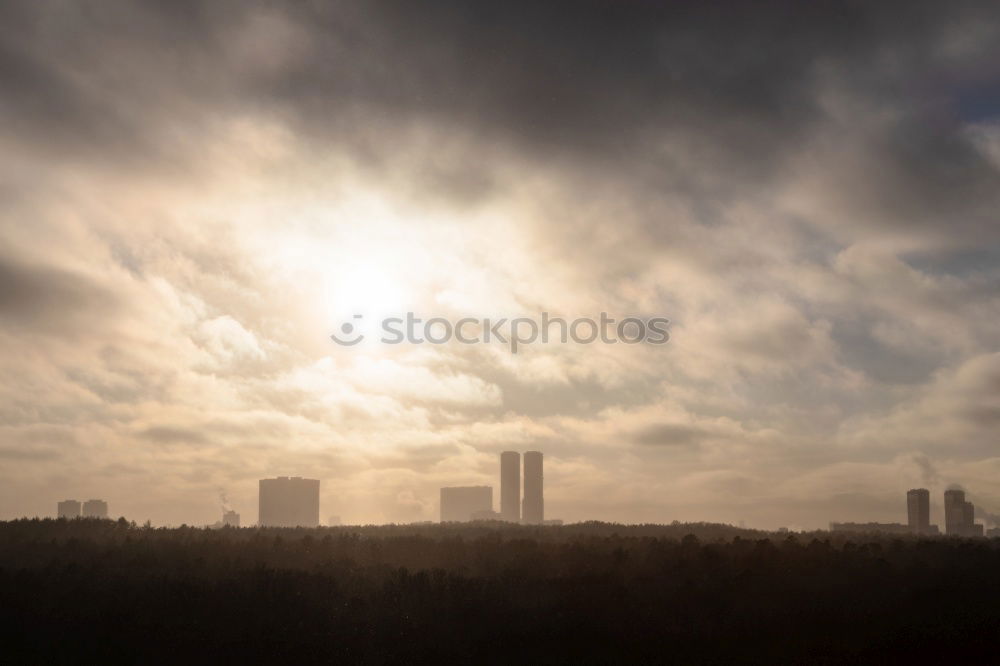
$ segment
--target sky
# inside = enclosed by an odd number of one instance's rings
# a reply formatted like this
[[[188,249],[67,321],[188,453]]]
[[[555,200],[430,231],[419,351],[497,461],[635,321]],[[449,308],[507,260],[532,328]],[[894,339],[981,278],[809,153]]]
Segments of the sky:
[[[225,503],[255,523],[258,479],[287,474],[321,479],[321,514],[354,523],[436,520],[441,486],[491,485],[499,503],[499,452],[537,450],[545,453],[546,518],[632,522],[717,521],[765,528],[824,529],[830,521],[905,521],[905,490],[930,488],[933,522],[943,524],[941,492],[957,483],[984,512],[1000,512],[1000,6],[985,2],[670,3],[639,0],[508,1],[158,2],[16,0],[0,4],[0,518],[54,515],[57,500],[104,498],[114,516],[161,525],[214,523]],[[366,323],[402,311],[427,317],[667,317],[668,344],[490,344],[337,344],[328,337],[358,313]]]

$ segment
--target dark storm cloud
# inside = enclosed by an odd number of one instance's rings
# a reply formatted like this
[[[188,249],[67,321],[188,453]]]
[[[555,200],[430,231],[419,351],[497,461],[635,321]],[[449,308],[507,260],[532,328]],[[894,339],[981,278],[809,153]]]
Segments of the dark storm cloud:
[[[631,160],[640,143],[666,126],[707,134],[732,156],[742,153],[765,166],[768,155],[796,138],[803,125],[816,116],[814,81],[817,66],[835,65],[851,72],[852,85],[886,93],[887,82],[869,74],[871,61],[886,51],[913,60],[888,80],[889,88],[906,86],[917,68],[936,65],[925,51],[958,14],[927,3],[900,14],[895,8],[839,3],[714,3],[709,7],[677,2],[570,2],[537,3],[383,2],[360,5],[331,5],[314,15],[299,14],[294,17],[313,26],[313,56],[285,77],[255,82],[266,97],[316,103],[325,114],[335,110],[334,97],[363,100],[392,115],[434,116],[502,134],[545,151],[600,152]]]
[[[594,167],[604,177],[689,202],[704,220],[718,219],[718,205],[735,197],[753,197],[787,171],[786,161],[824,127],[859,154],[843,164],[841,155],[817,155],[834,190],[824,202],[846,227],[957,228],[990,233],[1000,201],[998,172],[960,131],[959,86],[979,85],[1000,73],[1000,39],[945,48],[984,25],[996,27],[996,10],[983,3],[966,3],[960,8],[932,3],[883,4],[845,3],[658,3],[652,2],[432,3],[385,2],[347,13],[341,5],[309,18],[314,49],[284,77],[253,81],[253,95],[286,103],[305,126],[317,131],[354,121],[339,112],[348,108],[374,110],[387,126],[415,119],[474,132],[484,144],[515,145],[524,153],[571,171]],[[855,117],[831,119],[822,97],[825,86],[835,85],[837,97],[865,101]],[[477,162],[483,146],[477,143],[453,158],[463,165],[455,174],[490,168]],[[887,126],[870,127],[870,118],[890,110],[899,117]],[[648,223],[645,238],[658,237],[666,226],[657,219]]]
[[[18,130],[70,150],[83,144],[105,156],[114,148],[169,159],[189,129],[207,126],[220,115],[261,109],[287,118],[300,133],[334,139],[377,167],[409,150],[399,137],[413,126],[427,123],[469,133],[477,139],[452,157],[460,167],[426,155],[428,185],[457,200],[489,190],[489,145],[505,145],[545,160],[586,158],[623,167],[622,176],[695,199],[727,196],[766,183],[827,112],[817,98],[818,79],[825,74],[850,94],[906,111],[888,133],[876,138],[868,164],[886,183],[872,190],[870,174],[842,174],[862,205],[902,220],[933,223],[956,208],[980,223],[990,216],[997,175],[956,131],[960,93],[1000,72],[1000,41],[945,50],[944,38],[996,18],[986,3],[908,3],[904,5],[859,3],[514,2],[494,3],[384,1],[298,4],[250,3],[7,3],[0,18],[0,69],[7,89],[1,115]],[[673,154],[663,146],[681,139],[686,151]]]

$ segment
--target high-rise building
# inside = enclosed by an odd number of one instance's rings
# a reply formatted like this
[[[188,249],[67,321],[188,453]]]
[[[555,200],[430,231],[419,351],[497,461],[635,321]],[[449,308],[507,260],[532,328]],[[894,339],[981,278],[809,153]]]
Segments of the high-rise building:
[[[84,502],[82,506],[82,515],[86,518],[99,518],[106,519],[108,516],[108,507],[107,502],[97,499],[92,499]]]
[[[522,519],[525,524],[542,524],[544,520],[543,473],[543,453],[536,451],[528,451],[523,455],[524,465],[524,495],[522,507]]]
[[[467,487],[446,487],[440,489],[440,522],[465,522],[473,519],[473,515],[492,510],[493,496],[493,489],[489,486],[471,486]]]
[[[965,500],[965,493],[961,490],[948,490],[944,492],[945,508],[946,534],[962,536],[983,536],[983,526],[975,523],[975,512],[974,505],[970,502]]]
[[[240,514],[232,510],[224,510],[222,520],[223,526],[240,527]]]
[[[928,534],[930,531],[930,495],[929,490],[921,488],[922,489],[912,489],[907,492],[907,503],[908,525],[911,531],[918,534]]]
[[[72,519],[81,517],[81,503],[76,500],[65,500],[57,503],[57,517],[59,518]]]
[[[319,495],[320,481],[316,479],[308,479],[300,477],[278,477],[271,479],[263,479],[259,481],[259,524],[263,526],[286,527],[319,527]]]
[[[521,489],[520,476],[520,453],[512,451],[501,452],[501,465],[500,516],[501,520],[512,522],[519,522],[521,517],[520,496]]]
[[[963,504],[962,520],[963,532],[963,536],[973,536],[973,532],[975,531],[975,522],[974,517],[975,513],[974,506],[971,502],[965,501]]]
[[[949,535],[958,535],[962,533],[962,529],[964,518],[965,493],[961,490],[945,490],[944,495],[945,527],[945,533]]]

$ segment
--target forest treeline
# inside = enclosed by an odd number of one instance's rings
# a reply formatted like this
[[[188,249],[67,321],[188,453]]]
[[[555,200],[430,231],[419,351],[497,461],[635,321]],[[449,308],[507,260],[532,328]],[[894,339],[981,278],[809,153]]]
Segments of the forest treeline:
[[[995,662],[1000,656],[997,638],[1000,627],[1000,540],[815,533],[773,534],[711,524],[623,525],[600,523],[536,527],[497,524],[397,525],[306,529],[252,528],[150,528],[119,520],[22,520],[0,523],[0,649],[3,663],[226,663],[247,662],[446,663],[830,663],[941,659],[962,662]]]

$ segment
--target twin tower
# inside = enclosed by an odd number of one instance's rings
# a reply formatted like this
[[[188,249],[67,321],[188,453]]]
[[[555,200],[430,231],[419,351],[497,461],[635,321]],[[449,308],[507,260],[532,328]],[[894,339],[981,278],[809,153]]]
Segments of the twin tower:
[[[522,522],[526,524],[542,524],[544,520],[543,471],[543,453],[536,451],[524,452],[524,477],[523,504],[521,498],[521,454],[513,451],[506,451],[501,454],[500,519],[511,522]]]

